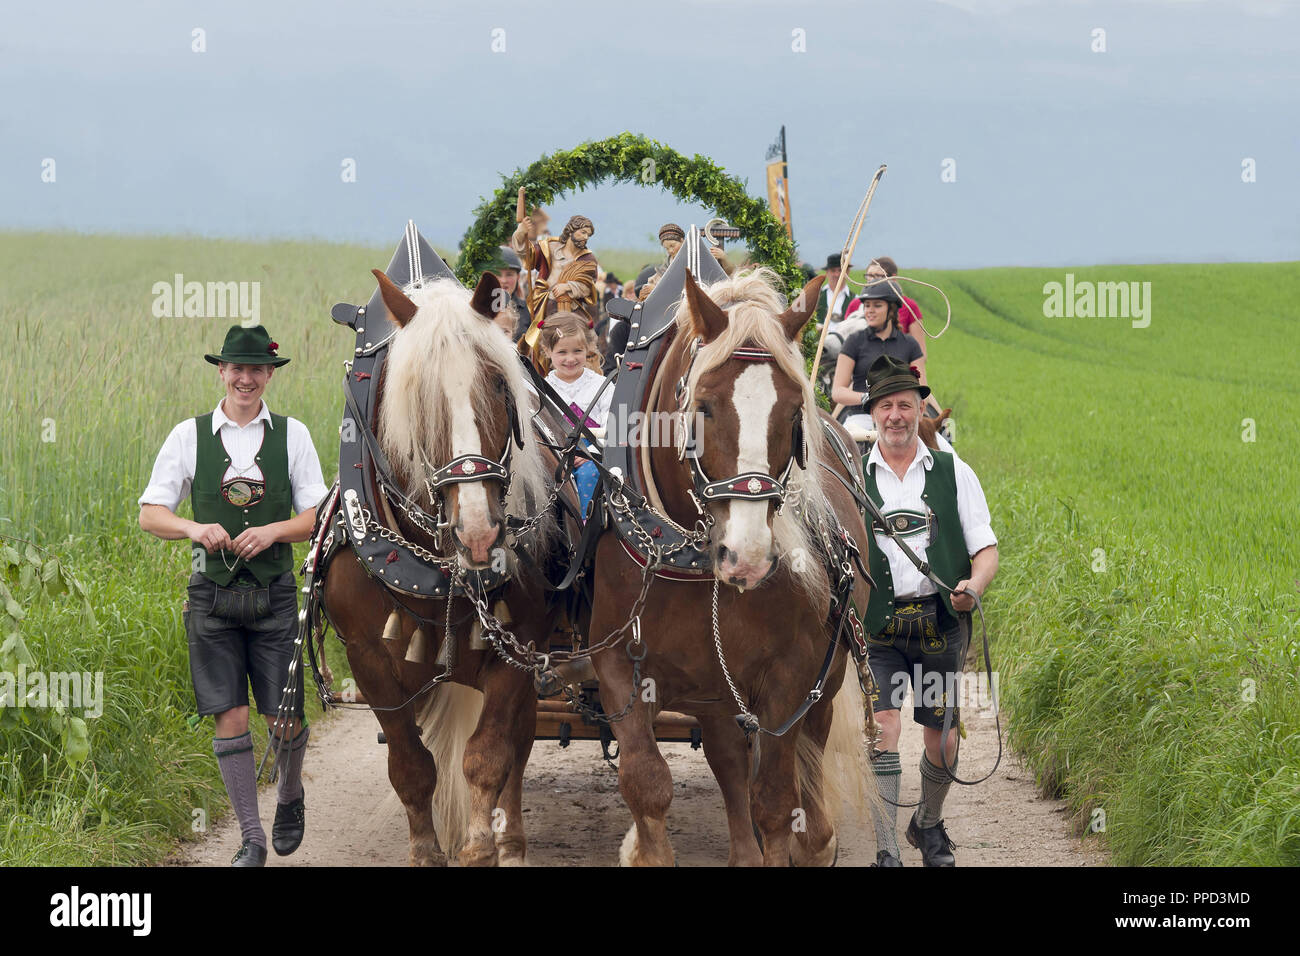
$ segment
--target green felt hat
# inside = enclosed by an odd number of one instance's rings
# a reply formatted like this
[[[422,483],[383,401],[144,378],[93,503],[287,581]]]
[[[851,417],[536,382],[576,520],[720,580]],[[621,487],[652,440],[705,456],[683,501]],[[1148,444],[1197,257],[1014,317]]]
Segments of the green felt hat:
[[[204,357],[209,363],[216,364],[220,362],[249,365],[267,364],[277,367],[287,364],[291,359],[277,355],[278,344],[272,341],[266,329],[260,325],[247,328],[238,325],[230,327],[227,333],[220,354],[206,353]]]
[[[919,382],[919,372],[890,355],[882,354],[872,363],[867,373],[867,411],[869,412],[876,401],[888,395],[907,390],[919,390],[922,401],[929,396],[931,389]]]

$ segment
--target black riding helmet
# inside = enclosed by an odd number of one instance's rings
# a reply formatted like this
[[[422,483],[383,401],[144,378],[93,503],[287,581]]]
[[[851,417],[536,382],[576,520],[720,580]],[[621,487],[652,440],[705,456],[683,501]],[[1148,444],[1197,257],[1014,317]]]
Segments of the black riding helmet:
[[[861,301],[876,300],[881,300],[901,306],[903,298],[889,279],[877,281],[867,286],[859,296]]]

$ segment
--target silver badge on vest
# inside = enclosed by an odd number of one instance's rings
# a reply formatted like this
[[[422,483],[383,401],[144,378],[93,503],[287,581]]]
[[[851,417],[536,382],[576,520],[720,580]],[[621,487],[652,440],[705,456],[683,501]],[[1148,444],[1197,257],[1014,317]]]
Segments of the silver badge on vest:
[[[925,532],[929,541],[933,541],[933,529],[937,523],[933,512],[922,513],[915,511],[901,509],[884,514],[884,518],[888,525],[888,531],[877,523],[873,523],[873,530],[877,533],[887,534],[892,533],[902,537],[911,537]]]
[[[253,507],[262,501],[265,496],[265,481],[237,478],[224,482],[221,486],[221,494],[226,501],[233,506],[242,508]]]

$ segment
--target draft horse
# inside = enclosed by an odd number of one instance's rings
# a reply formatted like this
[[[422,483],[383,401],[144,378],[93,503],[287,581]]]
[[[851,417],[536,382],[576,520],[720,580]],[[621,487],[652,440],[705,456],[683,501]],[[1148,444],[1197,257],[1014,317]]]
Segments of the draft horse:
[[[672,775],[653,738],[653,717],[662,708],[694,715],[702,725],[704,751],[724,798],[730,837],[730,865],[829,865],[837,854],[834,814],[844,795],[859,812],[871,798],[861,744],[862,709],[855,676],[845,681],[845,646],[830,633],[832,579],[825,559],[827,538],[842,533],[864,554],[868,535],[850,490],[860,463],[850,436],[816,405],[797,342],[817,300],[818,278],[786,309],[770,270],[758,270],[701,288],[688,271],[684,301],[641,411],[675,416],[677,447],[644,447],[642,472],[654,509],[681,529],[706,529],[712,568],[699,575],[654,576],[644,603],[655,611],[639,620],[642,645],[637,654],[600,653],[592,657],[606,713],[627,713],[610,725],[619,743],[619,786],[634,819],[619,854],[624,865],[672,865],[675,859],[665,821],[672,797]],[[591,635],[609,634],[635,608],[649,564],[623,536],[607,530],[597,544]],[[852,579],[851,600],[865,609],[870,587],[865,572]],[[615,510],[621,500],[616,482],[606,497]],[[841,443],[847,463],[831,452],[829,441]],[[794,716],[798,718],[783,735],[774,734]],[[809,694],[824,672],[819,694]]]
[[[344,548],[329,560],[321,598],[325,614],[343,643],[363,702],[374,710],[387,739],[389,779],[409,818],[411,865],[445,865],[449,853],[468,865],[522,864],[526,854],[521,802],[523,772],[536,734],[536,697],[532,673],[501,657],[477,625],[481,617],[461,587],[478,573],[501,572],[506,582],[486,597],[498,617],[512,622],[517,640],[543,651],[562,608],[547,594],[543,571],[562,549],[551,512],[555,456],[533,435],[534,400],[517,353],[491,320],[498,282],[485,273],[472,294],[451,278],[400,289],[383,273],[375,269],[384,304],[396,326],[382,370],[373,433],[391,468],[390,489],[361,516],[368,538],[398,541],[445,574],[445,596],[413,596],[390,587],[382,561],[363,560],[355,548]],[[512,540],[505,537],[510,516],[530,516],[525,528],[512,524]],[[443,837],[435,828],[435,803]]]

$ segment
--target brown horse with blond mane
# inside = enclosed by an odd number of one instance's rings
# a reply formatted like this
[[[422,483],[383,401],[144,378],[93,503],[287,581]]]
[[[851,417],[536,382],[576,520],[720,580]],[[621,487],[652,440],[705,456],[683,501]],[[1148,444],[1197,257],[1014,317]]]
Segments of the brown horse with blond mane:
[[[372,506],[382,527],[447,563],[451,577],[483,570],[504,559],[509,581],[490,597],[497,617],[510,621],[518,638],[543,650],[560,611],[545,592],[541,571],[556,546],[556,523],[547,510],[556,460],[533,436],[534,401],[518,356],[492,320],[497,279],[485,273],[472,295],[454,280],[441,279],[400,290],[384,273],[375,270],[385,305],[396,327],[379,382],[379,402],[374,429],[402,494],[429,515],[445,515],[446,523],[434,533],[387,499]],[[409,817],[411,865],[445,865],[448,853],[471,865],[522,864],[526,851],[521,804],[523,773],[535,737],[536,697],[531,673],[504,660],[483,637],[474,606],[464,597],[425,598],[396,593],[354,551],[346,548],[328,563],[322,604],[345,649],[364,703],[373,708],[387,738],[389,778]],[[508,478],[492,471],[483,479],[438,483],[449,462],[509,461]],[[504,544],[507,515],[539,517],[523,540]],[[448,679],[427,689],[443,673]]]
[[[644,658],[637,673],[632,654],[602,653],[593,656],[603,707],[610,714],[628,711],[610,725],[619,743],[619,786],[634,819],[619,856],[626,865],[672,865],[675,859],[665,822],[673,792],[671,773],[653,738],[653,720],[659,710],[682,711],[699,719],[705,756],[719,783],[727,812],[731,864],[830,865],[837,855],[836,821],[842,801],[859,813],[872,798],[862,748],[862,702],[855,677],[844,680],[847,654],[837,640],[831,657],[831,583],[818,538],[829,528],[842,529],[865,554],[868,534],[848,488],[860,463],[849,435],[818,409],[797,344],[813,309],[821,279],[814,280],[787,309],[770,271],[740,274],[702,289],[688,272],[685,298],[641,412],[677,416],[678,446],[642,449],[642,472],[653,507],[683,529],[708,524],[712,569],[689,581],[655,575],[644,604],[655,611],[639,620]],[[591,635],[608,634],[625,622],[643,587],[643,566],[615,532],[607,530],[597,545]],[[683,453],[688,432],[698,451],[698,475],[715,478],[706,494]],[[822,423],[827,422],[852,459],[846,468],[830,450]],[[865,608],[870,585],[858,576],[850,592],[857,607]],[[811,699],[815,701],[783,735],[773,734]],[[819,696],[810,694],[826,661],[831,661]],[[757,719],[745,732],[737,712]],[[742,490],[717,496],[723,486]]]

